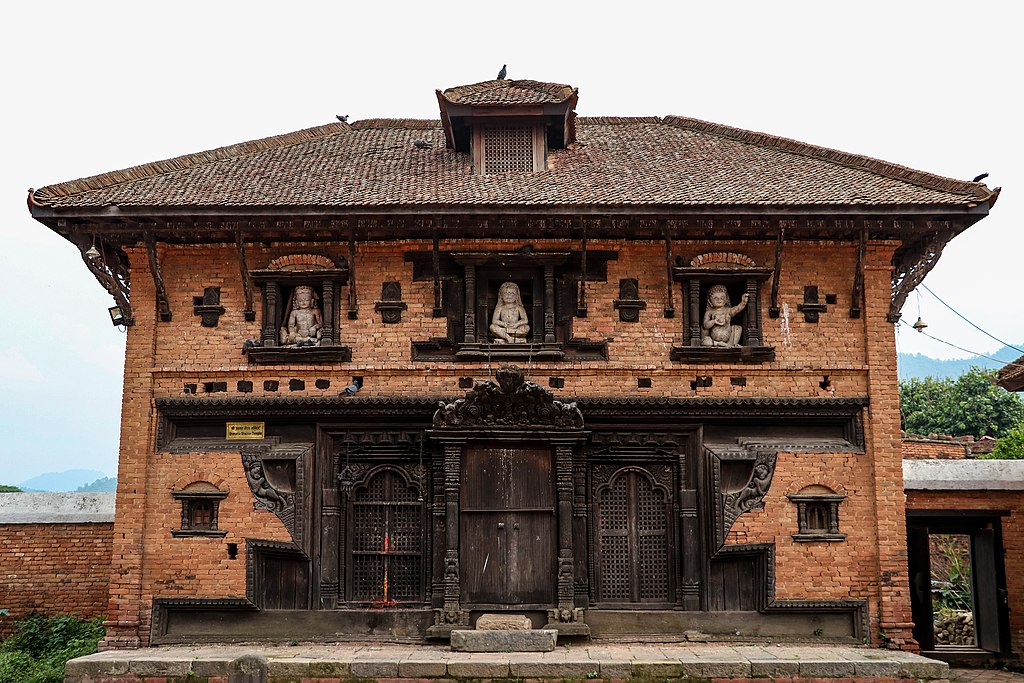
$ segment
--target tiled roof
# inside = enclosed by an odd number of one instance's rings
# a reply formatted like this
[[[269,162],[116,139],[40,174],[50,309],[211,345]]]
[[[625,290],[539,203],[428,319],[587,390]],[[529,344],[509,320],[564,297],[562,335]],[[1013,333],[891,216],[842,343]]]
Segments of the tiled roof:
[[[565,102],[573,95],[574,89],[569,85],[539,82],[530,80],[493,80],[474,84],[450,88],[440,93],[447,101],[456,104],[479,106],[494,105],[512,105],[555,104]]]
[[[1010,391],[1024,391],[1024,356],[1006,365],[999,371],[997,380],[999,385]]]
[[[377,119],[327,125],[45,187],[31,194],[33,204],[58,208],[121,207],[247,207],[268,206],[363,207],[445,205],[543,206],[547,205],[642,206],[815,206],[974,205],[995,196],[984,184],[945,178],[869,158],[687,118],[671,116],[664,118],[578,118],[576,143],[549,153],[548,170],[535,173],[471,174],[469,155],[446,149],[440,121]]]

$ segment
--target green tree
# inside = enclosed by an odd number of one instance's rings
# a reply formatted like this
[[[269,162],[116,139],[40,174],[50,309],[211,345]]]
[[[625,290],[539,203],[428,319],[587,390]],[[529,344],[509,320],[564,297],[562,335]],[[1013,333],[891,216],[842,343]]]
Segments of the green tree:
[[[982,458],[993,459],[1024,459],[1024,424],[1023,424],[1010,431],[999,440],[993,450],[989,453],[981,456]]]
[[[23,492],[19,487],[10,485],[0,485],[0,493]]]
[[[899,382],[903,428],[910,433],[919,434],[941,433],[956,436],[1004,436],[1024,422],[1024,401],[1016,394],[1008,392],[995,384],[996,371],[974,367],[959,377],[939,379],[932,378],[914,379]]]

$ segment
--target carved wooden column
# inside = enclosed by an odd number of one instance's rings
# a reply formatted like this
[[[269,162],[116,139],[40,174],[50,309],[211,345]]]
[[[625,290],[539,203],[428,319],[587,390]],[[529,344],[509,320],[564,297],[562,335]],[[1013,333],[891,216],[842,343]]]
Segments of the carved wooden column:
[[[703,553],[695,551],[702,546],[698,512],[698,498],[693,464],[688,456],[692,450],[689,446],[679,454],[678,466],[679,470],[678,514],[681,533],[681,548],[687,551],[682,552],[681,579],[677,592],[677,603],[687,610],[700,610],[700,588]]]
[[[473,264],[465,264],[465,297],[464,340],[466,344],[476,343],[476,266]]]
[[[447,484],[445,461],[444,457],[433,457],[432,461],[433,477],[433,496],[432,515],[433,519],[432,568],[432,593],[431,606],[437,610],[443,609],[445,600],[445,557],[447,549],[447,529],[446,500],[445,495]]]
[[[586,458],[581,448],[574,453],[573,464],[573,502],[572,506],[573,520],[573,548],[575,563],[575,604],[580,607],[587,607],[589,603],[589,573],[588,569],[590,554],[588,550],[588,528],[589,506],[587,498]]]
[[[573,477],[572,446],[567,444],[556,444],[555,452],[556,489],[557,493],[559,541],[558,562],[558,618],[551,620],[563,622],[575,621],[574,582],[573,533],[572,525]]]
[[[468,623],[468,616],[462,613],[460,602],[461,587],[460,580],[459,551],[460,489],[462,443],[444,443],[446,535],[444,577],[444,602],[441,621],[445,623]]]
[[[261,334],[261,342],[263,346],[277,346],[277,337],[276,322],[278,318],[279,294],[279,289],[277,283],[271,281],[264,284],[264,298],[265,298],[263,327]]]
[[[334,549],[320,558],[320,609],[336,609],[344,594],[338,560],[340,554],[336,551],[344,548],[341,533],[341,496],[335,479],[332,475],[322,490],[321,517],[321,549]]]
[[[700,281],[692,277],[688,283],[689,292],[688,303],[689,316],[688,314],[689,340],[690,346],[701,346],[701,319],[699,310],[700,308]]]
[[[750,346],[762,346],[761,333],[760,306],[758,301],[759,285],[758,281],[753,278],[747,278],[745,285],[745,292],[748,297],[748,303],[744,317],[745,323],[745,345]]]
[[[322,283],[323,299],[323,326],[322,337],[320,343],[321,346],[332,346],[334,342],[340,335],[334,324],[335,316],[334,305],[335,299],[334,282],[330,280],[324,280]]]
[[[544,269],[544,324],[543,339],[544,343],[556,343],[555,330],[555,291],[554,265],[550,264],[545,264]]]

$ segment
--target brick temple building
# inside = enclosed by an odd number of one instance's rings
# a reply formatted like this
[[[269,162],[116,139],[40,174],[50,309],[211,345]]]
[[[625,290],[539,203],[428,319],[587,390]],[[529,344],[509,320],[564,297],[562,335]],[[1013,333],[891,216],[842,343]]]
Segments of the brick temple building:
[[[256,638],[334,639],[358,635],[441,639],[490,612],[522,614],[569,637],[792,637],[913,648],[893,324],[903,303],[951,238],[988,214],[998,191],[857,155],[682,117],[576,117],[577,89],[532,81],[490,81],[436,92],[440,115],[433,120],[379,119],[337,123],[37,189],[28,197],[32,216],[79,247],[87,267],[114,298],[113,321],[128,328],[107,647]]]

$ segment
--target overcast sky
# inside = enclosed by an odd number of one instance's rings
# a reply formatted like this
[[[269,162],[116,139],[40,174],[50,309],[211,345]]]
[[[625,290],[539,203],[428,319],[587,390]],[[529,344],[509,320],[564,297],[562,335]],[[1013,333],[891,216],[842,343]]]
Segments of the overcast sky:
[[[0,11],[0,86],[4,96],[0,269],[0,483],[16,483],[43,472],[84,466],[116,474],[124,335],[108,323],[109,296],[87,271],[74,247],[28,217],[26,189],[334,121],[334,116],[436,118],[435,89],[492,79],[505,62],[510,77],[567,83],[580,88],[579,115],[684,115],[876,157],[962,180],[989,172],[986,184],[1005,188],[990,216],[951,242],[925,284],[948,303],[994,336],[1019,346],[1024,340],[1021,294],[1022,201],[1021,16],[1014,3],[889,2],[848,3],[533,3],[315,3],[193,2],[87,2],[9,3]],[[968,326],[922,291],[920,305],[929,333],[970,350],[990,354],[1002,345]],[[902,327],[898,335],[900,350],[942,357],[969,356]],[[911,323],[918,317],[918,299],[912,294],[903,316]]]

